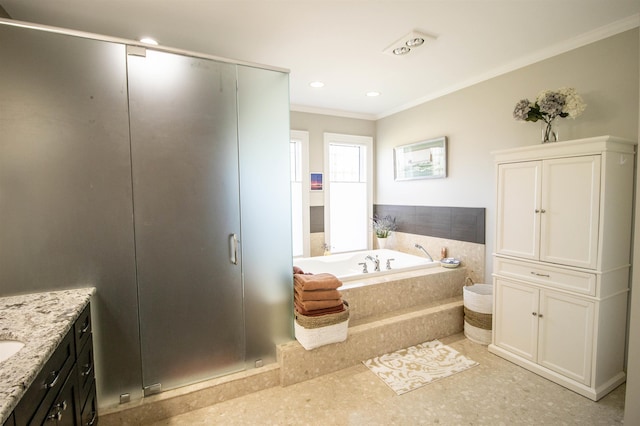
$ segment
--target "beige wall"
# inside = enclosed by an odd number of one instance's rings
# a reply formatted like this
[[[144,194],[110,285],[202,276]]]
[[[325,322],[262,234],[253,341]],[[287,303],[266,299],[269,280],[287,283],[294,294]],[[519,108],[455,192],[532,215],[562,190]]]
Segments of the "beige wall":
[[[376,181],[375,204],[431,205],[486,208],[487,263],[485,280],[490,280],[495,216],[494,167],[491,151],[540,143],[540,127],[539,123],[517,122],[512,118],[513,106],[522,98],[534,98],[539,91],[567,86],[575,87],[588,105],[584,114],[575,120],[559,119],[560,140],[564,140],[608,134],[638,140],[638,49],[638,30],[634,29],[456,92],[377,121],[376,142]],[[393,176],[393,147],[443,135],[449,138],[448,178],[444,179],[395,182]]]
[[[633,264],[632,285],[636,290],[631,292],[629,327],[628,333],[629,341],[627,360],[627,380],[624,423],[628,425],[640,425],[640,405],[637,403],[640,399],[640,197],[637,192],[636,197],[636,212],[635,221],[636,227],[635,231]],[[640,173],[637,173],[636,192],[640,187]]]
[[[371,120],[348,118],[326,115],[292,111],[290,117],[292,130],[300,130],[309,132],[309,156],[310,160],[309,169],[310,172],[323,172],[324,154],[323,149],[325,132],[364,136],[370,136],[374,138],[374,147],[375,145],[375,122]],[[310,194],[310,206],[319,206],[324,205],[323,192]]]

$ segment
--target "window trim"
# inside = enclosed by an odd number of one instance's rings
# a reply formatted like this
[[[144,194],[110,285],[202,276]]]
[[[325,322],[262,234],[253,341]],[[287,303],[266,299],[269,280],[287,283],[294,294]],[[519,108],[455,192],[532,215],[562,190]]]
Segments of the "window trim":
[[[324,221],[325,243],[331,246],[330,235],[331,237],[330,229],[331,225],[330,220],[330,189],[330,157],[329,148],[331,143],[358,145],[364,145],[366,148],[366,174],[367,220],[373,216],[373,137],[369,136],[353,135],[324,132],[324,174],[325,178],[324,187]],[[367,249],[371,250],[373,246],[373,233],[369,230],[367,241]]]
[[[301,162],[302,184],[302,192],[301,196],[302,202],[303,244],[303,257],[311,257],[310,246],[310,184],[309,161],[309,131],[294,130],[290,130],[290,141],[296,141],[301,143]]]

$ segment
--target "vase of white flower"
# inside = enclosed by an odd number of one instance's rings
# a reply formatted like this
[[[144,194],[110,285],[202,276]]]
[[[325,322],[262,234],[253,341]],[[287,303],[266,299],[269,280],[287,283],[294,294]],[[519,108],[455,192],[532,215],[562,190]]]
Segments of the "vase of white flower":
[[[543,121],[542,130],[542,143],[553,142],[558,141],[558,132],[554,128],[554,121],[557,117],[564,118],[568,117],[574,119],[582,113],[585,109],[586,105],[582,99],[577,93],[574,88],[562,88],[554,91],[550,90],[541,91],[536,98],[535,102],[532,102],[527,99],[523,99],[517,103],[512,114],[516,120],[535,122],[539,120]]]

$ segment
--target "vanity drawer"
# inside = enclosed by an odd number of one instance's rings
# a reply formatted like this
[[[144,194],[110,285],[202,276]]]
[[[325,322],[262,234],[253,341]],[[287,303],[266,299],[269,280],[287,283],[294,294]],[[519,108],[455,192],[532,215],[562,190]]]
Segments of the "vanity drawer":
[[[90,307],[91,306],[87,305],[74,324],[75,336],[76,355],[78,355],[82,350],[87,341],[90,339],[92,329],[91,324],[91,320]]]
[[[66,335],[63,340],[39,373],[16,407],[14,412],[16,424],[19,425],[42,424],[48,412],[48,407],[50,407],[68,376],[75,362],[74,336],[73,327]],[[46,410],[34,410],[34,407],[46,407]]]
[[[94,383],[94,362],[93,351],[92,338],[89,338],[89,343],[84,347],[77,360],[78,380],[80,392],[80,406],[84,406],[87,398]]]
[[[506,277],[510,277],[529,282],[581,294],[593,296],[596,294],[596,286],[597,280],[594,274],[556,267],[549,265],[543,265],[509,259],[500,258],[496,257],[494,268],[495,274]]]
[[[95,382],[91,388],[81,413],[81,425],[86,426],[93,426],[98,424],[97,400],[96,395]]]

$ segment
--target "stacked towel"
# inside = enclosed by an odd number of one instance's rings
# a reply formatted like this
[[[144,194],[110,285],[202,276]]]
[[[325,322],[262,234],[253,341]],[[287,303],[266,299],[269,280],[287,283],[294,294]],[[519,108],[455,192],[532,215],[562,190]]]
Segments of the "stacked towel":
[[[344,304],[341,294],[337,289],[342,286],[342,282],[332,275],[327,273],[315,274],[304,274],[300,268],[294,267],[294,300],[295,310],[302,315],[311,316],[325,315],[331,313],[336,313],[344,311]]]

